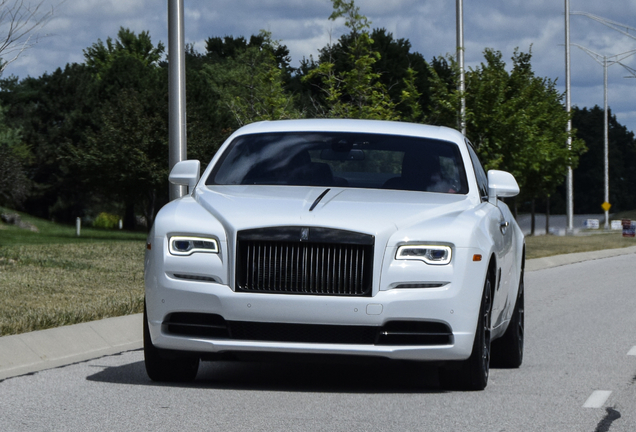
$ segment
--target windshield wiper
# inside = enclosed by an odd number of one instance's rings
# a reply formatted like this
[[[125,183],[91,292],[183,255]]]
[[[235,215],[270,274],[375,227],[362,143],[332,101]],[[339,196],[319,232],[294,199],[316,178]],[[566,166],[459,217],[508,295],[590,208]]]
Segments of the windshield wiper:
[[[323,192],[323,193],[319,195],[312,205],[309,210],[311,212],[318,204],[322,199],[330,190],[330,187]]]

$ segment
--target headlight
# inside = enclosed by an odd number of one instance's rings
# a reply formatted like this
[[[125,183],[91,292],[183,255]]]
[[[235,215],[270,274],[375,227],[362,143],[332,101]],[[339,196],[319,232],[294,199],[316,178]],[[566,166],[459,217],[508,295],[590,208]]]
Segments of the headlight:
[[[452,256],[452,250],[450,246],[434,245],[406,245],[398,248],[396,255],[396,260],[419,260],[432,265],[445,265],[450,263]]]
[[[172,255],[187,256],[196,252],[211,253],[219,253],[218,243],[215,239],[194,237],[178,236],[174,236],[169,239],[169,250]]]

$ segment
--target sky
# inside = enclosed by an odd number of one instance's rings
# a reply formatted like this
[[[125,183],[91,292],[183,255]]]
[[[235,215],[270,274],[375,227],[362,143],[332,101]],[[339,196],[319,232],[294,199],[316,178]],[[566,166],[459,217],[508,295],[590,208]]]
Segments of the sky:
[[[184,0],[184,29],[186,42],[194,45],[195,51],[204,51],[206,38],[227,35],[248,37],[263,29],[289,48],[293,66],[298,66],[302,57],[316,56],[318,50],[347,32],[343,20],[328,21],[333,6],[330,0]],[[126,27],[136,32],[149,31],[153,42],[161,41],[168,46],[167,0],[44,0],[46,8],[54,7],[54,16],[40,32],[38,42],[7,67],[2,77],[37,77],[73,62],[83,63],[83,50],[100,39],[115,38],[120,27]],[[556,0],[463,0],[466,67],[476,67],[482,62],[484,48],[499,50],[510,67],[515,47],[524,52],[532,51],[532,65],[536,75],[556,80],[559,91],[565,91],[565,2]],[[357,0],[361,13],[370,19],[372,28],[384,28],[396,38],[406,38],[412,43],[412,51],[420,52],[426,60],[454,53],[456,48],[456,2],[451,0]],[[582,12],[636,28],[636,0],[613,0],[609,2],[594,0],[570,0],[571,22],[571,42],[608,58],[636,49],[636,39],[626,36],[587,16],[573,13]],[[603,66],[583,50],[573,45],[571,51],[571,99],[574,106],[590,108],[604,103]],[[613,114],[631,131],[636,131],[636,78],[625,78],[633,75],[619,64],[613,64],[608,69],[608,102]],[[621,60],[626,66],[636,69],[636,55]],[[636,37],[636,29],[628,32]],[[32,5],[43,0],[31,0]],[[5,31],[0,21],[0,31]]]

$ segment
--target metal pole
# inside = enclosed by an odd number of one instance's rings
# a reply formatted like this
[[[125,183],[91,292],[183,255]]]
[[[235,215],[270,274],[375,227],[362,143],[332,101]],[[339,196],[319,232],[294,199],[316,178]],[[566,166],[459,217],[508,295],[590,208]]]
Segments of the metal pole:
[[[565,0],[565,50],[566,76],[565,80],[566,90],[566,111],[569,117],[571,111],[571,92],[570,69],[570,7],[569,0]],[[571,235],[573,232],[573,174],[572,167],[568,165],[566,184],[566,218],[567,222],[566,233]],[[572,124],[570,119],[568,119],[566,130],[568,135],[567,140],[567,149],[571,151],[572,143],[571,133],[572,129]]]
[[[175,164],[187,158],[186,127],[185,67],[184,13],[183,0],[168,0],[168,7],[169,71],[169,169],[171,170]],[[187,192],[184,186],[170,184],[169,199],[173,200],[182,196]]]
[[[589,55],[599,64],[603,66],[604,74],[604,161],[604,200],[603,207],[605,214],[604,228],[609,230],[609,209],[605,209],[606,203],[609,204],[609,144],[608,101],[608,67],[616,63],[623,64],[619,61],[636,53],[636,49],[612,56],[610,57],[617,59],[610,62],[608,62],[608,56],[603,56],[589,49],[577,44],[571,44],[586,52]]]
[[[607,56],[603,56],[604,76],[604,181],[605,203],[609,203],[609,166],[608,143],[608,76],[608,69]],[[605,216],[604,229],[609,230],[609,210],[605,210]]]
[[[460,71],[459,84],[459,89],[461,96],[461,100],[459,124],[462,134],[466,135],[466,102],[464,93],[465,89],[464,51],[463,19],[463,0],[456,0],[456,28],[457,50],[457,60]]]

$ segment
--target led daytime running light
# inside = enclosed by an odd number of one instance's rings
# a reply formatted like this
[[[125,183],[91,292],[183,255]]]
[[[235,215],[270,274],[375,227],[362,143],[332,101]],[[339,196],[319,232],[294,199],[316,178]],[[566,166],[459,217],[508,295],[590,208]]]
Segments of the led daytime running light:
[[[431,265],[444,265],[449,264],[452,258],[452,250],[450,246],[434,245],[406,245],[398,248],[396,255],[396,259],[401,260],[419,260]]]
[[[172,255],[183,256],[187,256],[197,252],[206,253],[219,253],[218,243],[215,239],[195,237],[177,236],[169,238],[169,250]]]

